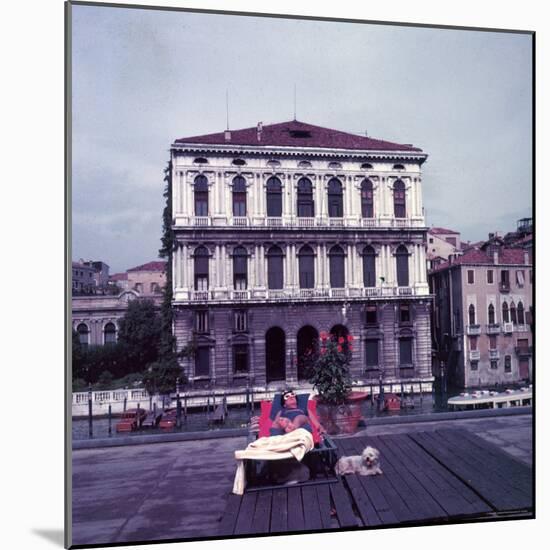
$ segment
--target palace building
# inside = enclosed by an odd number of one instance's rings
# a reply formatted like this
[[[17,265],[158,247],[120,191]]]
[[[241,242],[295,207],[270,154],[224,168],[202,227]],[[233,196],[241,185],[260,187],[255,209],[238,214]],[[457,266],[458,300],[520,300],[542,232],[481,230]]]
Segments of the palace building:
[[[192,341],[196,347],[194,359],[181,362],[187,377],[195,384],[226,387],[250,384],[271,387],[306,383],[306,354],[315,346],[322,331],[355,337],[351,371],[354,380],[397,381],[415,379],[431,383],[430,297],[426,269],[426,228],[422,204],[421,168],[428,155],[410,144],[398,144],[294,121],[174,140],[171,146],[172,214],[176,245],[173,255],[173,288],[174,330],[179,350]]]

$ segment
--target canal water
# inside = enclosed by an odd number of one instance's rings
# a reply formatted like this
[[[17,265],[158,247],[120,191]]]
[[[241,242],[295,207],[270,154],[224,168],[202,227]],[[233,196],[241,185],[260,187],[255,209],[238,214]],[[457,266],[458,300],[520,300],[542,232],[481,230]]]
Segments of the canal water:
[[[159,429],[144,429],[128,433],[117,434],[115,426],[119,418],[111,418],[111,431],[109,435],[109,420],[105,418],[94,418],[92,424],[92,439],[124,437],[130,436],[163,433],[188,432],[242,428],[247,428],[251,416],[259,415],[259,406],[257,402],[253,413],[247,406],[233,406],[229,408],[227,417],[222,425],[211,425],[208,420],[208,414],[205,409],[188,412],[187,418],[182,417],[182,425],[180,429],[175,428],[169,432]],[[371,417],[410,416],[421,414],[429,414],[447,411],[447,394],[440,391],[436,387],[432,393],[417,394],[411,397],[411,401],[414,406],[394,412],[378,410],[377,397],[372,402],[369,398],[362,404],[362,414],[366,424]],[[90,439],[89,430],[89,423],[87,418],[79,418],[72,421],[72,432],[73,440]]]

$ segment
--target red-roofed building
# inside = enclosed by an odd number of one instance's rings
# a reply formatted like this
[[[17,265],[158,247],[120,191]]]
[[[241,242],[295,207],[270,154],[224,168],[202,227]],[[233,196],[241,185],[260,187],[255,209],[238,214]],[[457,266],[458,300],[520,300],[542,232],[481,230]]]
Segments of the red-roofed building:
[[[127,288],[137,291],[142,296],[149,296],[160,295],[166,283],[166,261],[152,261],[145,264],[131,268],[127,270]]]
[[[438,227],[431,227],[428,231],[427,256],[428,260],[428,267],[432,268],[440,262],[441,258],[446,259],[450,256],[459,253],[461,250],[461,246],[460,233],[449,229]]]
[[[430,288],[435,297],[432,319],[432,333],[439,358],[446,367],[449,381],[458,387],[483,387],[510,384],[532,380],[532,259],[530,251],[506,246],[502,238],[494,235],[478,248],[471,248],[437,265],[429,273]]]
[[[356,343],[351,366],[353,379],[398,381],[416,378],[429,390],[432,381],[429,324],[430,298],[426,270],[426,228],[422,205],[421,168],[427,156],[421,148],[293,121],[178,139],[171,145],[172,214],[176,245],[173,257],[174,330],[179,350],[192,339],[198,348],[194,361],[181,363],[186,375],[194,384],[241,385],[252,383],[273,388],[289,383],[307,386],[305,353],[315,345],[322,330],[354,335]]]

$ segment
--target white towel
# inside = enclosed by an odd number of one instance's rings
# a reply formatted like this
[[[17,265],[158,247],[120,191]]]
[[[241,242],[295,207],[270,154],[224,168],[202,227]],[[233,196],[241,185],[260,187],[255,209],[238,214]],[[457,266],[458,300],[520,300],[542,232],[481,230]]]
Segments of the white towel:
[[[244,464],[243,459],[270,460],[277,460],[286,459],[294,457],[296,460],[301,461],[305,454],[312,449],[314,445],[312,436],[310,432],[302,428],[299,428],[291,432],[281,435],[260,438],[249,444],[245,450],[235,451],[235,457],[238,461],[237,466],[233,489],[234,494],[242,495],[246,486],[246,482]]]

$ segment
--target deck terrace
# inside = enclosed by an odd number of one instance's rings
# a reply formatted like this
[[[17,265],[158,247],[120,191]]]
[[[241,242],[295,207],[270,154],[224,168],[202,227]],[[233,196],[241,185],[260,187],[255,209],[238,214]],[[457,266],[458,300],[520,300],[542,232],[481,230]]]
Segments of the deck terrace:
[[[370,476],[346,475],[336,483],[313,486],[293,486],[229,496],[219,527],[218,536],[310,531],[318,531],[330,529],[441,523],[504,517],[533,518],[533,493],[531,468],[503,451],[493,444],[463,429],[450,428],[415,432],[407,434],[352,437],[335,441],[341,454],[359,454],[367,444],[380,449],[383,476]]]

